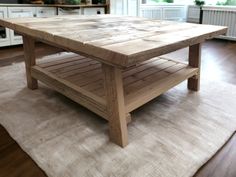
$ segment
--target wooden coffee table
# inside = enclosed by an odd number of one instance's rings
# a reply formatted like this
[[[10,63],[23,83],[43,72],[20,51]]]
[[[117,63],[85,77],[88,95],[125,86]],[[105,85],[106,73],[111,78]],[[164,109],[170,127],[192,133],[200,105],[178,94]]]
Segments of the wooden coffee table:
[[[127,128],[127,124],[131,119],[130,112],[141,106],[185,80],[188,79],[188,88],[195,91],[199,91],[201,47],[201,43],[210,38],[226,33],[227,27],[181,23],[167,21],[151,20],[135,17],[104,15],[97,16],[59,16],[47,18],[30,18],[8,19],[0,20],[0,25],[10,28],[23,35],[26,70],[28,88],[33,89],[38,89],[37,80],[42,81],[54,89],[80,104],[109,121],[110,140],[124,148],[128,143]],[[41,64],[36,64],[36,58],[34,53],[36,40],[43,42],[62,49],[76,53],[76,56],[48,62]],[[180,62],[158,56],[189,46],[189,63],[185,64]]]

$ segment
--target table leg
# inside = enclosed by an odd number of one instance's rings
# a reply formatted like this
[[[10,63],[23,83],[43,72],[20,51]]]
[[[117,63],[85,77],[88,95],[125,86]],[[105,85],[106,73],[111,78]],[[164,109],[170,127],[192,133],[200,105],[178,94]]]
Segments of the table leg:
[[[122,72],[121,70],[114,67],[106,64],[102,64],[102,67],[104,75],[104,80],[105,92],[107,103],[107,110],[109,119],[109,123],[110,139],[113,142],[121,146],[121,147],[125,147],[128,143],[127,124],[126,119],[126,115],[124,99],[123,86]]]
[[[27,84],[28,88],[33,90],[38,88],[38,84],[36,79],[32,78],[31,73],[31,67],[35,65],[36,64],[35,51],[35,42],[33,38],[29,37],[23,36],[24,55],[25,60],[26,74],[27,80]]]
[[[189,66],[195,67],[200,69],[199,70],[198,74],[188,79],[188,89],[195,91],[198,91],[200,88],[200,73],[201,57],[201,44],[196,44],[194,45],[189,47]]]

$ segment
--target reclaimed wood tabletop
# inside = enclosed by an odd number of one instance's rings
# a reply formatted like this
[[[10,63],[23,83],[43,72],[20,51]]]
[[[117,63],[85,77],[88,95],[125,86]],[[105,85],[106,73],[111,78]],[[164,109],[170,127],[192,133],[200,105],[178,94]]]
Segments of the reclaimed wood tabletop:
[[[207,39],[226,33],[227,29],[226,27],[193,24],[168,21],[153,20],[135,17],[107,15],[91,16],[70,16],[59,16],[44,18],[5,19],[0,21],[0,25],[8,27],[20,33],[28,35],[47,42],[53,42],[54,46],[56,44],[74,51],[89,55],[109,64],[126,67],[151,58],[157,56],[185,47],[198,43],[200,43]]]

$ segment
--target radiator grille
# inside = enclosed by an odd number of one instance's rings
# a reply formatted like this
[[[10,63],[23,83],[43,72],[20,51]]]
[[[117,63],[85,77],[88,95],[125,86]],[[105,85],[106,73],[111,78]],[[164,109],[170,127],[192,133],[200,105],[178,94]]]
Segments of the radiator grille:
[[[221,9],[204,9],[203,18],[203,24],[210,24],[215,25],[226,26],[228,27],[228,31],[226,35],[221,37],[233,40],[236,40],[236,11],[225,10]]]
[[[141,9],[141,16],[147,18],[153,19],[157,19],[161,20],[162,18],[162,10],[160,9],[154,8],[156,9]]]
[[[185,10],[186,10],[184,6],[176,7],[157,7],[154,6],[150,7],[141,7],[140,10],[140,16],[143,17],[152,19],[167,20],[184,21],[186,18]]]

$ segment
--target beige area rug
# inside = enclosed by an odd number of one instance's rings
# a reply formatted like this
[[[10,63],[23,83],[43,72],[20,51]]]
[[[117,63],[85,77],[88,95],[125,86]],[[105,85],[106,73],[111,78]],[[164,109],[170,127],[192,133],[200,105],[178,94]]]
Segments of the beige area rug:
[[[22,63],[0,68],[0,123],[7,129],[10,134],[19,144],[35,161],[46,173],[50,177],[188,177],[193,176],[196,171],[215,154],[218,149],[226,142],[236,129],[236,87],[224,83],[210,82],[203,82],[201,91],[197,93],[191,92],[186,89],[186,83],[182,84],[166,93],[132,113],[133,121],[128,127],[129,137],[129,145],[123,149],[109,142],[108,135],[108,126],[107,122],[84,108],[48,88],[41,83],[39,90],[31,91],[26,88],[24,73],[24,65]]]

